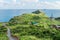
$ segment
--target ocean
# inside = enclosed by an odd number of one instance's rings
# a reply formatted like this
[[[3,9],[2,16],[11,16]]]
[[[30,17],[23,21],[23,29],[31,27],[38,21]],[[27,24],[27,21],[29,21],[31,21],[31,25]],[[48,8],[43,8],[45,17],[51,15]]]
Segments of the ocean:
[[[37,9],[0,9],[0,22],[7,22],[12,18],[15,16],[22,15],[20,14],[26,13],[30,13],[36,10],[39,10]],[[60,9],[38,9],[41,10],[43,12],[49,17],[51,16],[52,13],[54,17],[60,17]]]

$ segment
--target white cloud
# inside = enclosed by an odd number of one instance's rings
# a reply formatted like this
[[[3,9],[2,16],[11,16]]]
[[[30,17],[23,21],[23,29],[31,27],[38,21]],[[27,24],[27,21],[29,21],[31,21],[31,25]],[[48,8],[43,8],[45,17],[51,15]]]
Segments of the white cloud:
[[[0,0],[0,2],[4,2],[4,0]]]
[[[6,1],[0,0],[0,10],[2,8],[7,9],[5,8],[10,9],[8,8],[13,9],[18,9],[16,8],[21,9],[60,9],[60,1],[48,2],[50,1],[45,1],[33,0],[21,0],[17,2],[17,0],[12,0],[12,2],[8,2]]]
[[[46,2],[40,2],[39,5],[41,6],[38,6],[42,9],[60,9],[60,1],[50,2],[44,1]]]
[[[16,0],[12,0],[12,3],[16,3]]]
[[[20,0],[23,2],[39,2],[39,0]]]
[[[25,5],[27,10],[28,9],[60,9],[60,1],[50,2],[44,1],[43,1],[36,3],[37,2],[33,3],[26,3]]]

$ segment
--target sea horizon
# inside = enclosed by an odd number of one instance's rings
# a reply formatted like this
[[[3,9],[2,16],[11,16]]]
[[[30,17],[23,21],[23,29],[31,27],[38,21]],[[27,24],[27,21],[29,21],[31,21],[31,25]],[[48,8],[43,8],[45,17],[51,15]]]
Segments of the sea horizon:
[[[43,12],[49,17],[50,17],[52,13],[54,17],[60,17],[60,9],[0,9],[0,15],[1,19],[0,17],[0,22],[8,22],[9,20],[15,16],[16,16],[26,13],[30,13],[37,10],[41,10]]]

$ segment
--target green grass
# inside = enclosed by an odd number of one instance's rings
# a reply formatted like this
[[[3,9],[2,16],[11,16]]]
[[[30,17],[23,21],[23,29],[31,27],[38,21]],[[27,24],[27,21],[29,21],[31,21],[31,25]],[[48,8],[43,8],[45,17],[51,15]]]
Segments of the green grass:
[[[34,36],[23,36],[22,35],[21,40],[52,40],[52,38],[38,38]]]
[[[8,40],[8,36],[7,38],[6,34],[0,34],[0,40]]]
[[[60,21],[55,21],[57,25],[60,25]]]

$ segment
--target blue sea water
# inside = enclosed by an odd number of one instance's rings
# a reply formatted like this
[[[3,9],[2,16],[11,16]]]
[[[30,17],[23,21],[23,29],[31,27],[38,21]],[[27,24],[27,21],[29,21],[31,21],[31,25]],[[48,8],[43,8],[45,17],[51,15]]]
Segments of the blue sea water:
[[[30,13],[38,9],[0,9],[0,22],[8,22],[12,17],[23,14],[24,13]],[[51,13],[53,13],[54,17],[60,17],[60,9],[41,9],[47,16],[51,16]]]

